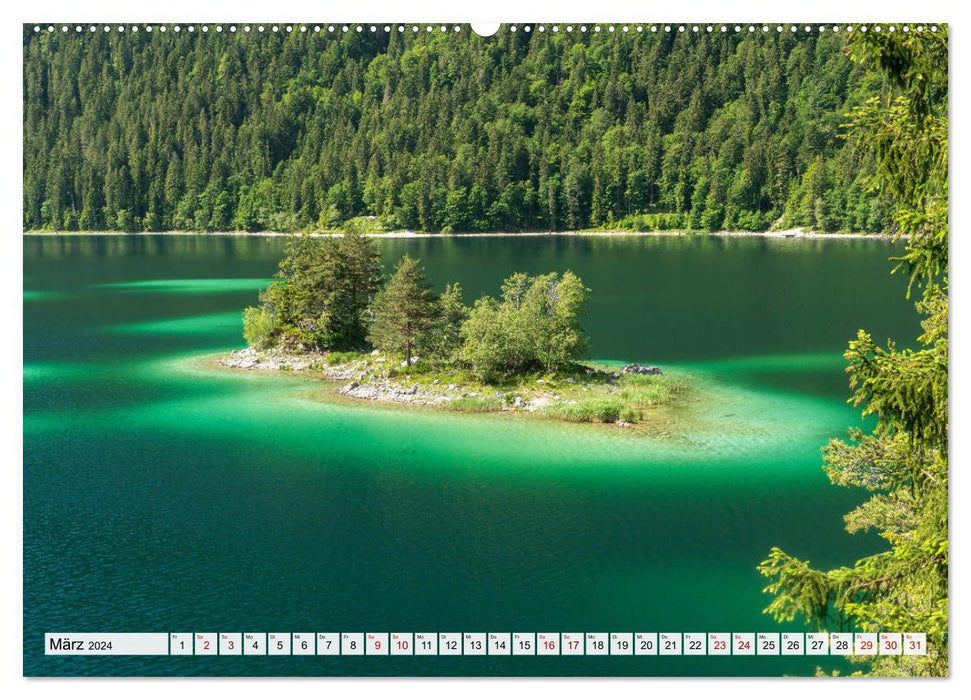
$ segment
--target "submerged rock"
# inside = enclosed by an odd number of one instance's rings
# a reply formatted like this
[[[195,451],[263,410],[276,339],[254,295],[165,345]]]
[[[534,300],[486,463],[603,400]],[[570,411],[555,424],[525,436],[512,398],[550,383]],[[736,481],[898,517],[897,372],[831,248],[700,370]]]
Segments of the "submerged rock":
[[[624,374],[656,375],[662,375],[663,373],[659,367],[650,365],[645,365],[637,363],[631,363],[623,367],[622,372]]]

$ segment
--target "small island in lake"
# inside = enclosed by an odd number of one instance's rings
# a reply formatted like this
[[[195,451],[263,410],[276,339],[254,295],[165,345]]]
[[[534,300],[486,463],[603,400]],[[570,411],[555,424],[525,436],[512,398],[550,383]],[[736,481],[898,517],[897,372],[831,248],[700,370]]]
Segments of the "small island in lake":
[[[571,271],[533,276],[517,272],[503,282],[499,298],[484,296],[466,307],[459,283],[448,284],[440,294],[434,292],[419,261],[405,253],[386,282],[374,241],[354,233],[337,238],[294,237],[289,244],[274,281],[260,294],[259,305],[243,311],[244,337],[249,346],[224,358],[221,364],[236,369],[308,372],[339,384],[335,394],[357,399],[439,407],[446,410],[473,412],[519,411],[577,422],[602,422],[627,427],[642,421],[651,410],[666,405],[686,390],[683,381],[664,374],[659,367],[637,364],[621,365],[581,360],[589,345],[579,321],[590,292]]]

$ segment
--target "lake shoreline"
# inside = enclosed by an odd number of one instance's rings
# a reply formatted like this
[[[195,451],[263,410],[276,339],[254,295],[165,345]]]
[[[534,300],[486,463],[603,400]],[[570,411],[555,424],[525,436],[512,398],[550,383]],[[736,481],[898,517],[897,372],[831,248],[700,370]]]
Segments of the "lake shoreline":
[[[398,365],[376,352],[351,360],[328,361],[328,354],[317,352],[293,354],[274,349],[262,351],[247,348],[211,358],[210,362],[224,371],[298,375],[330,385],[321,398],[326,401],[350,401],[471,414],[523,414],[560,422],[596,424],[626,429],[649,428],[657,411],[677,403],[675,396],[685,397],[682,379],[663,377],[660,368],[636,364],[608,363],[590,360],[576,365],[573,372],[556,378],[525,376],[499,384],[476,382],[455,373],[426,371]],[[638,402],[634,398],[639,383],[644,381],[660,382],[654,402]],[[603,401],[609,402],[611,407],[604,409]]]
[[[681,237],[763,238],[782,239],[861,239],[892,240],[894,235],[886,233],[833,233],[809,231],[797,228],[791,230],[758,232],[738,231],[698,232],[678,231],[634,231],[612,230],[599,231],[513,232],[433,233],[406,231],[361,234],[369,238],[402,239],[446,238],[451,239],[472,238],[539,237]],[[238,231],[216,232],[173,231],[141,232],[104,231],[24,231],[23,236],[123,236],[136,235],[235,237],[257,237],[272,238],[304,235],[323,238],[344,236],[344,232],[274,232],[270,231],[254,232]]]

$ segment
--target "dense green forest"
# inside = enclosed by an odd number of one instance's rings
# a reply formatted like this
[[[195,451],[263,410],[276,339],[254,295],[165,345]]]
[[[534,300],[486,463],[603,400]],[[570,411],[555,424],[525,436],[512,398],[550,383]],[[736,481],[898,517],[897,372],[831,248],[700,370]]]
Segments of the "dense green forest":
[[[885,78],[849,60],[843,36],[829,32],[680,33],[508,31],[484,39],[469,32],[299,32],[42,32],[24,26],[24,164],[23,223],[25,230],[390,230],[450,231],[615,229],[754,230],[800,226],[825,231],[880,231],[892,222],[888,201],[866,187],[872,157],[844,135],[846,114],[883,90]]]

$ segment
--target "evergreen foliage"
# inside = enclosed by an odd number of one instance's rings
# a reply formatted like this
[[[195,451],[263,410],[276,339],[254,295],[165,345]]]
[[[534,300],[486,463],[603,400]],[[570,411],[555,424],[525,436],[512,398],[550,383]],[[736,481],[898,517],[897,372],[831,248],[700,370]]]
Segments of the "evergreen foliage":
[[[258,349],[273,347],[296,350],[359,351],[369,346],[394,357],[402,356],[409,367],[416,350],[426,366],[468,370],[483,381],[536,371],[556,374],[566,370],[587,351],[588,340],[579,322],[589,291],[571,271],[534,276],[516,272],[503,282],[501,300],[483,295],[471,310],[463,304],[461,286],[449,283],[440,297],[431,290],[420,262],[405,253],[387,284],[382,286],[382,273],[373,242],[360,234],[345,234],[342,238],[299,236],[291,239],[275,280],[260,295],[260,306],[245,309],[243,335],[249,345]]]
[[[381,286],[382,273],[379,255],[372,240],[359,234],[348,233],[338,238],[294,237],[288,244],[287,253],[280,263],[277,278],[260,296],[262,314],[248,309],[244,314],[244,336],[248,341],[252,338],[273,338],[262,341],[262,345],[299,345],[307,347],[343,350],[358,349],[364,344],[371,320],[372,303]]]
[[[948,385],[947,206],[948,196],[947,27],[936,32],[859,35],[849,46],[855,58],[887,74],[891,83],[879,99],[870,100],[853,114],[851,132],[872,155],[876,166],[871,185],[893,199],[895,231],[907,236],[906,249],[896,269],[909,273],[912,287],[923,288],[917,308],[924,318],[916,350],[900,349],[890,340],[883,349],[862,329],[846,351],[853,404],[878,420],[872,434],[852,431],[849,442],[834,440],[824,449],[825,470],[834,484],[865,488],[875,495],[846,516],[847,531],[876,530],[891,548],[836,570],[820,571],[774,547],[759,570],[772,581],[765,590],[775,596],[767,611],[782,621],[802,617],[819,628],[838,623],[873,632],[927,632],[927,656],[879,656],[868,662],[870,675],[948,675]]]
[[[28,230],[106,230],[279,231],[408,229],[430,231],[617,229],[757,230],[798,225],[820,230],[881,231],[891,222],[886,196],[865,186],[875,153],[838,137],[845,114],[879,93],[885,79],[846,59],[842,36],[829,32],[682,33],[620,32],[508,32],[486,39],[468,32],[207,32],[35,32],[24,26],[24,92],[23,227]]]
[[[456,283],[446,284],[445,290],[437,300],[437,308],[436,319],[428,338],[428,350],[431,356],[448,363],[455,363],[457,351],[461,345],[461,329],[468,317],[470,311],[463,302],[462,290],[460,284]]]
[[[404,355],[406,367],[411,365],[414,350],[430,344],[429,332],[436,326],[436,301],[419,262],[406,253],[401,259],[387,285],[375,298],[374,309],[374,319],[369,332],[369,340],[375,347],[386,351],[393,355]]]

